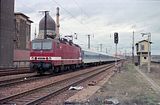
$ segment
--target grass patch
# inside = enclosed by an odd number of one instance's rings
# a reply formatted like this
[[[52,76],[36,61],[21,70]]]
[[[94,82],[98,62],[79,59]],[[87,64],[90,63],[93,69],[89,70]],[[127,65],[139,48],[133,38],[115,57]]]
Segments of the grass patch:
[[[132,101],[130,102],[135,103],[138,105],[157,105],[155,104],[159,102],[158,101],[154,99],[156,98],[154,96],[150,94],[151,95],[147,96],[143,94],[137,96],[133,99],[132,100]]]
[[[133,65],[131,64],[126,64],[125,66],[121,68],[122,70],[122,72],[121,73],[117,73],[112,77],[108,83],[101,88],[100,92],[98,92],[97,91],[96,96],[102,99],[108,97],[112,97],[116,98],[120,101],[122,105],[131,105],[135,104],[140,105],[156,105],[160,99],[160,96],[156,94],[143,78],[141,77],[140,76],[136,70],[135,70]]]

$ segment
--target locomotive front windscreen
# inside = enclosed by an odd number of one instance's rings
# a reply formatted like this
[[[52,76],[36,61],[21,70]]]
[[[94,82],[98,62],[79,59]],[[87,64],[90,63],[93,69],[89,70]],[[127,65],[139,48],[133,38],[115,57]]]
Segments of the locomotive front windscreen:
[[[43,41],[45,42],[42,41],[40,42],[32,42],[32,49],[35,50],[48,50],[52,49],[52,42],[48,41]]]
[[[37,50],[41,50],[41,42],[33,42],[32,45],[32,49]]]
[[[52,48],[52,43],[50,42],[43,42],[42,45],[42,49],[47,50],[53,49]]]

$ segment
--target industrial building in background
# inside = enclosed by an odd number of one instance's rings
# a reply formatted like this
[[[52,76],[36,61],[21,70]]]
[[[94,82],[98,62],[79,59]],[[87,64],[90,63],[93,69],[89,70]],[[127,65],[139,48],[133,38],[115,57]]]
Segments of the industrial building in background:
[[[34,22],[30,20],[29,17],[22,13],[16,12],[18,13],[14,13],[15,17],[14,26],[15,24],[15,30],[14,30],[15,32],[13,40],[14,44],[14,57],[13,57],[14,59],[13,64],[14,62],[14,67],[28,67],[29,65],[29,54],[30,50],[31,30],[31,23],[32,23]]]
[[[29,18],[29,17],[22,13],[14,13],[14,0],[0,0],[0,68],[9,68],[23,66],[28,66],[29,64],[28,60],[29,60],[30,43],[31,29],[31,23],[33,23]]]
[[[59,23],[59,15],[60,17],[59,11],[59,7],[57,7],[56,10],[56,23],[50,15],[49,16],[49,11],[39,11],[42,12],[46,15],[40,20],[39,25],[39,33],[37,38],[40,39],[45,39],[50,38],[55,39],[53,38],[59,39],[60,36],[59,31],[60,24]]]
[[[40,20],[39,25],[39,30],[38,39],[44,39],[45,37],[45,33],[47,37],[51,37],[55,38],[56,36],[56,24],[52,17],[49,15],[49,12],[46,12],[44,17]],[[44,12],[46,11],[41,11]]]
[[[29,48],[30,41],[31,37],[30,39],[31,33],[31,23],[32,23],[34,22],[30,20],[29,17],[22,13],[17,12],[16,14],[15,12],[15,29],[14,44],[14,49],[29,50],[30,46]]]
[[[15,33],[14,28],[14,0],[0,0],[0,68],[5,68],[12,67],[13,65],[13,47],[14,49],[13,38]]]

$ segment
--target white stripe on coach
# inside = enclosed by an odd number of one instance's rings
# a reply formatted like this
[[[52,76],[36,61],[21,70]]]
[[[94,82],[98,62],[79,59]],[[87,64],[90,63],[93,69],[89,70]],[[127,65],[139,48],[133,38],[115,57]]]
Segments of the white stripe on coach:
[[[43,57],[45,56],[41,57],[32,57],[34,56],[30,57],[30,60],[54,60],[52,61],[59,60],[69,60],[67,61],[72,60],[82,60],[81,56],[79,59],[63,59],[60,57]]]

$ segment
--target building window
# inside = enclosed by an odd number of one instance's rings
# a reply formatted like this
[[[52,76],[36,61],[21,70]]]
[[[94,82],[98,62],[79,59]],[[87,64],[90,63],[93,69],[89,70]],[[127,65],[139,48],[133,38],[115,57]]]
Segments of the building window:
[[[144,50],[144,45],[141,45],[141,51]]]

